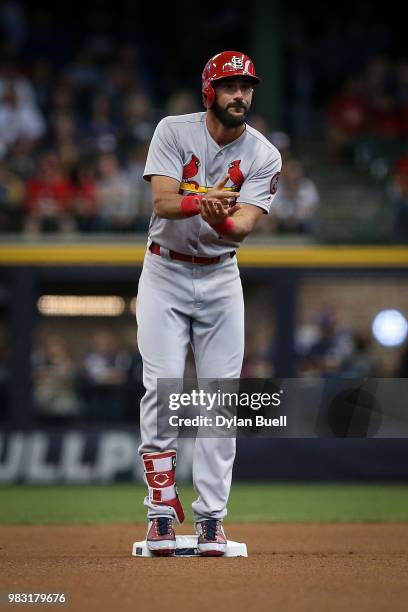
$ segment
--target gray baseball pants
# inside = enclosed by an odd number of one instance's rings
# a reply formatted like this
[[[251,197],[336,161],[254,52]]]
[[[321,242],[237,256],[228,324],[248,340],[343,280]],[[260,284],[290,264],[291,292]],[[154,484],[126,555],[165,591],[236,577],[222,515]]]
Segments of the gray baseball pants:
[[[241,282],[236,257],[225,256],[218,264],[203,265],[171,260],[166,250],[165,256],[158,256],[147,250],[140,279],[137,300],[138,345],[143,361],[143,380],[146,391],[140,405],[141,444],[138,453],[165,451],[177,447],[177,439],[160,438],[157,433],[157,378],[183,379],[187,351],[191,342],[196,364],[197,378],[240,378],[244,349],[244,306]],[[192,506],[196,521],[212,518],[222,519],[226,516],[236,447],[236,438],[208,438],[196,437],[193,458],[193,484],[198,497]],[[148,508],[148,518],[168,514],[174,516],[170,506],[153,507],[146,496],[144,503]]]

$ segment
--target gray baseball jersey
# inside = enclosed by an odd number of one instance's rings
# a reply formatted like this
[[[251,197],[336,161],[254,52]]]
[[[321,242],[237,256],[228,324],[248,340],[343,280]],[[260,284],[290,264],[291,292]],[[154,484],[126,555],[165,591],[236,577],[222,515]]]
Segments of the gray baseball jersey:
[[[148,181],[152,175],[167,176],[180,182],[180,192],[185,195],[194,193],[203,194],[216,184],[228,173],[230,178],[224,189],[240,191],[240,196],[237,201],[258,206],[268,214],[272,199],[276,191],[281,164],[281,157],[277,149],[258,131],[247,125],[242,135],[231,143],[221,147],[211,137],[206,124],[206,112],[166,117],[157,126],[150,145],[144,175]],[[199,215],[181,220],[172,220],[159,218],[153,213],[149,229],[149,242],[153,241],[166,248],[192,255],[213,257],[231,251],[231,246],[238,248],[239,244],[221,238]]]

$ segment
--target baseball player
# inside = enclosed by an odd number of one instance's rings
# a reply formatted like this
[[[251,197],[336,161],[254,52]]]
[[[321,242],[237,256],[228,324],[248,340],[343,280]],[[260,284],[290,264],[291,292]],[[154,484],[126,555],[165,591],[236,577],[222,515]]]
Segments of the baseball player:
[[[143,461],[148,493],[144,502],[148,509],[147,547],[156,555],[172,555],[176,547],[174,521],[183,522],[184,513],[176,488],[176,440],[158,437],[156,417],[158,408],[157,378],[183,379],[188,346],[192,345],[198,378],[239,378],[244,354],[244,307],[241,283],[235,252],[261,215],[268,213],[277,185],[281,164],[280,153],[265,137],[244,122],[252,104],[253,86],[259,82],[252,60],[242,52],[226,51],[216,55],[207,62],[202,75],[202,97],[206,112],[166,117],[159,122],[151,141],[144,174],[145,179],[151,181],[153,207],[143,268],[139,283],[137,306],[138,340],[144,366],[144,384],[146,392],[141,402],[141,443],[139,451]],[[198,496],[193,506],[199,553],[204,556],[219,556],[225,553],[227,542],[222,523],[226,515],[236,444],[235,438],[196,438],[193,459],[193,485]]]

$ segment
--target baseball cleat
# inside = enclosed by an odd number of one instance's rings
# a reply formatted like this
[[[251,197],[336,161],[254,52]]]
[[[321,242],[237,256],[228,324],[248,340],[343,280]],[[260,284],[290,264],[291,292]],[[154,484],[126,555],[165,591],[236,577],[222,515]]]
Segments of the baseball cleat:
[[[196,523],[196,532],[198,537],[197,546],[200,556],[221,556],[225,554],[227,546],[227,540],[223,528],[221,520],[213,519],[208,519],[201,522]]]
[[[149,522],[146,540],[148,549],[154,554],[160,556],[169,556],[174,554],[176,549],[176,538],[173,526],[173,519],[170,517],[159,517],[153,519]]]

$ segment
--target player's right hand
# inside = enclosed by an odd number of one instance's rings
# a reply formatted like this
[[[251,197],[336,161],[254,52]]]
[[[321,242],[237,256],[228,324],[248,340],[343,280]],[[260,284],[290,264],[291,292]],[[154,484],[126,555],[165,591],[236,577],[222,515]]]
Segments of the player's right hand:
[[[217,200],[206,201],[203,199],[200,204],[200,213],[203,219],[210,225],[214,225],[223,221],[228,217],[231,216],[240,209],[243,207],[239,204],[237,204],[227,209],[223,206],[221,202]]]
[[[227,174],[212,188],[206,193],[203,199],[207,201],[220,201],[224,208],[228,208],[231,203],[230,199],[236,199],[240,194],[239,192],[226,190],[224,188],[226,184],[230,178],[228,174]]]

